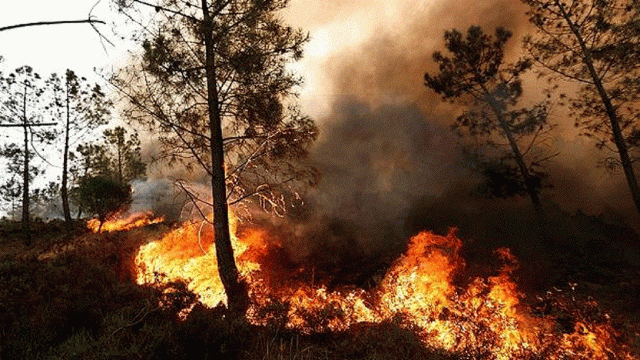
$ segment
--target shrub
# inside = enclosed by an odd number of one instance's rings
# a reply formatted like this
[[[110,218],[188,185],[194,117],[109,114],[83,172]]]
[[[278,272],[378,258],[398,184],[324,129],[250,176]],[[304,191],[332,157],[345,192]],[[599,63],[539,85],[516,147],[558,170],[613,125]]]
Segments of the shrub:
[[[80,182],[78,189],[78,200],[80,208],[90,214],[98,216],[100,223],[100,229],[105,220],[116,213],[126,210],[132,201],[132,193],[130,185],[123,184],[113,179],[102,176],[90,177],[83,178]]]

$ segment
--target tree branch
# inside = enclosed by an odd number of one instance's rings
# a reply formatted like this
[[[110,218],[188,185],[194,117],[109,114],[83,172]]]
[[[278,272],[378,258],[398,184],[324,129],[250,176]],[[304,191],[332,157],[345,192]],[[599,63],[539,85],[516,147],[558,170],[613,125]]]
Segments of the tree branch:
[[[37,123],[33,124],[0,124],[0,127],[23,127],[27,126],[28,127],[47,126],[54,126],[58,124],[56,123]]]
[[[101,20],[87,19],[82,20],[74,20],[52,21],[47,21],[27,23],[13,25],[2,27],[0,27],[0,32],[3,31],[15,29],[25,27],[34,26],[49,25],[66,24],[89,23],[91,24],[96,23],[105,24],[107,23]]]

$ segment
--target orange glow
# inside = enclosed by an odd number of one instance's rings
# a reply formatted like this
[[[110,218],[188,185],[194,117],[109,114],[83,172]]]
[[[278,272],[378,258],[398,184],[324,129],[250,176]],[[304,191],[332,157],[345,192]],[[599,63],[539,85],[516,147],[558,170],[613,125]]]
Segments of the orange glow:
[[[87,227],[95,233],[101,232],[101,233],[105,232],[124,231],[130,230],[144,226],[164,222],[164,217],[153,218],[153,214],[149,212],[143,212],[141,213],[134,213],[123,219],[112,219],[104,222],[100,229],[100,221],[95,218],[87,221]]]
[[[285,327],[307,333],[349,329],[357,323],[379,323],[385,321],[400,321],[401,325],[416,331],[426,346],[471,358],[510,359],[521,358],[572,359],[609,359],[613,345],[617,346],[616,359],[635,359],[632,355],[615,343],[615,331],[610,325],[576,322],[574,332],[562,334],[552,316],[533,315],[521,302],[523,297],[509,274],[519,265],[508,249],[499,249],[495,252],[505,263],[498,275],[487,278],[478,278],[463,286],[453,284],[454,277],[466,266],[460,254],[463,242],[452,233],[447,236],[439,236],[425,231],[412,238],[404,255],[398,258],[375,288],[367,291],[351,287],[329,288],[322,284],[308,284],[291,278],[273,281],[274,274],[268,274],[261,266],[269,256],[269,234],[263,230],[236,230],[237,220],[232,220],[232,240],[239,270],[248,284],[252,305],[247,314],[249,321],[257,325],[267,324],[269,317],[263,310],[276,302],[283,305]],[[204,306],[214,307],[226,301],[224,290],[218,275],[211,225],[205,222],[187,222],[167,234],[159,241],[141,247],[136,260],[139,284],[150,284],[183,281]]]

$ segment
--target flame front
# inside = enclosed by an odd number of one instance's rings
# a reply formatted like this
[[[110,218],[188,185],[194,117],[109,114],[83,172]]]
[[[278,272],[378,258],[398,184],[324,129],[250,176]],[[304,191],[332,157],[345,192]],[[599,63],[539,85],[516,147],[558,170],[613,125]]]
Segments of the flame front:
[[[357,323],[378,323],[386,321],[400,321],[401,325],[416,330],[426,346],[473,358],[494,359],[535,358],[560,359],[606,359],[611,358],[636,359],[628,350],[614,339],[615,330],[608,324],[577,322],[573,333],[563,334],[557,330],[557,324],[551,316],[535,316],[519,301],[523,298],[509,275],[517,262],[507,249],[498,249],[497,254],[507,262],[497,276],[476,279],[466,286],[455,286],[452,279],[465,265],[459,253],[463,243],[455,235],[439,236],[426,232],[421,233],[411,239],[407,251],[397,259],[376,288],[368,291],[346,287],[330,290],[325,285],[312,285],[299,281],[274,281],[261,267],[262,260],[268,255],[267,231],[245,230],[238,237],[234,220],[232,224],[232,240],[239,270],[248,284],[252,305],[248,313],[249,320],[256,325],[266,324],[270,319],[264,310],[276,300],[286,310],[285,327],[307,333],[335,330],[347,330]],[[213,307],[226,302],[224,289],[219,279],[211,226],[203,222],[188,222],[170,232],[159,241],[143,246],[136,257],[139,284],[151,284],[160,282],[183,281],[204,306]]]
[[[95,233],[103,232],[126,231],[145,226],[164,222],[164,218],[160,217],[154,218],[152,213],[148,212],[144,212],[140,213],[134,213],[125,218],[118,218],[118,214],[114,218],[107,221],[105,221],[102,225],[97,218],[91,219],[87,221],[87,227]]]

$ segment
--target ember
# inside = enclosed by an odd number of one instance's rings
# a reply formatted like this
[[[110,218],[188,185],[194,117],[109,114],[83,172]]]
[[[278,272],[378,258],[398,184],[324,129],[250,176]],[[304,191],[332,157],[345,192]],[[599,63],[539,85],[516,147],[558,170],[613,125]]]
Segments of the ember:
[[[249,321],[257,325],[266,324],[268,320],[263,309],[275,301],[286,306],[285,327],[305,333],[346,330],[359,323],[379,323],[392,320],[401,322],[402,326],[417,332],[427,347],[473,358],[508,359],[523,358],[572,359],[635,359],[624,346],[616,343],[614,329],[607,324],[576,321],[572,333],[562,333],[553,317],[546,315],[536,315],[520,302],[524,298],[509,274],[517,267],[517,261],[507,249],[500,249],[495,252],[506,263],[496,276],[475,279],[465,286],[454,286],[453,279],[464,267],[464,261],[460,255],[463,242],[452,233],[447,236],[439,236],[425,231],[411,238],[407,250],[391,267],[376,287],[370,290],[342,287],[329,289],[326,285],[304,283],[300,281],[270,281],[270,275],[260,266],[269,255],[268,244],[269,234],[263,230],[244,230],[232,239],[240,272],[247,281],[252,302],[248,315]],[[162,240],[141,247],[136,260],[139,284],[183,281],[205,306],[214,307],[227,300],[218,273],[211,226],[205,222],[188,222],[168,233]],[[237,234],[236,221],[232,221],[232,233]]]

